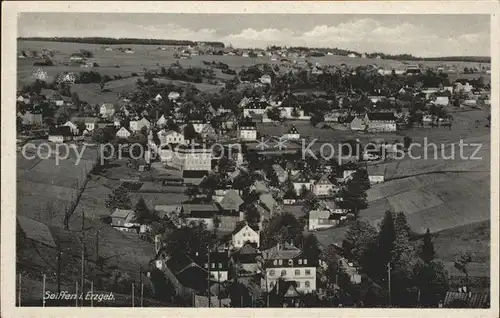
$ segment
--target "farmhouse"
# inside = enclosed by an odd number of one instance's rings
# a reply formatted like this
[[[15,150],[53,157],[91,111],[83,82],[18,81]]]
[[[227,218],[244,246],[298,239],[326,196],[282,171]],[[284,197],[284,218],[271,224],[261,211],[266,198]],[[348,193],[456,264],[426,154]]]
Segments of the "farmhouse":
[[[135,132],[141,131],[142,128],[146,127],[147,130],[149,130],[151,126],[150,122],[145,118],[141,118],[143,119],[132,121],[130,121],[129,125],[130,131]]]
[[[335,188],[334,184],[329,180],[328,175],[329,174],[325,174],[316,182],[315,182],[312,188],[313,193],[317,196],[326,196],[331,195]]]
[[[71,131],[71,128],[67,126],[60,126],[62,127],[50,128],[49,133],[48,140],[55,143],[63,143],[63,142],[71,140],[73,135]]]
[[[186,140],[184,139],[184,135],[176,131],[172,130],[167,131],[163,129],[164,130],[160,130],[157,134],[159,141],[160,139],[160,144],[164,145],[167,144],[185,144]]]
[[[327,210],[312,210],[309,212],[309,216],[308,227],[310,231],[314,231],[333,227],[339,223],[338,220],[336,220],[330,217],[330,212]]]
[[[239,126],[238,129],[238,133],[239,131],[238,137],[242,140],[246,141],[250,141],[257,140],[257,133],[256,124],[251,122]]]
[[[298,291],[302,293],[310,293],[316,290],[316,264],[314,264],[312,260],[307,258],[300,249],[290,244],[285,243],[283,244],[279,244],[269,249],[262,252],[264,262],[265,274],[268,279],[262,279],[261,284],[262,289],[272,290],[280,280],[295,282]]]
[[[131,136],[131,134],[125,127],[121,127],[116,133],[116,137],[120,139],[125,139]]]
[[[385,179],[385,172],[386,166],[384,165],[371,165],[367,167],[369,178],[370,184],[384,183]]]
[[[266,101],[252,101],[244,107],[243,111],[243,115],[245,118],[249,117],[253,114],[260,115],[264,115],[269,105]]]
[[[367,113],[364,120],[367,126],[368,131],[375,132],[391,132],[396,131],[396,119],[393,113]]]
[[[350,126],[351,130],[365,130],[366,127],[365,122],[363,119],[363,117],[357,116],[351,121]]]
[[[22,116],[22,124],[25,125],[41,125],[43,122],[42,114],[35,114],[28,111],[23,115]]]
[[[246,243],[254,243],[258,249],[259,245],[260,247],[260,236],[259,232],[250,227],[247,223],[241,229],[237,229],[233,232],[232,237],[231,244],[233,248],[238,249],[242,248]]]
[[[116,229],[121,231],[128,232],[133,232],[137,233],[139,229],[140,225],[135,222],[135,215],[134,211],[126,209],[117,209],[110,215],[111,221],[111,226]]]

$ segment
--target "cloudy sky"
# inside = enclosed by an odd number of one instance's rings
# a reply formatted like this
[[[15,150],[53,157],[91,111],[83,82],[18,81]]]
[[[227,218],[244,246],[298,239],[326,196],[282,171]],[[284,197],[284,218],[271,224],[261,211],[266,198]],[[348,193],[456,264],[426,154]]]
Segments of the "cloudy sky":
[[[488,15],[362,15],[342,14],[336,15],[268,14],[176,14],[136,13],[132,14],[108,13],[21,13],[18,20],[18,37],[47,37],[56,36],[83,37],[87,36],[170,39],[177,39],[199,41],[223,41],[227,46],[230,42],[234,47],[263,47],[274,44],[278,45],[320,47],[335,47],[370,53],[375,51],[393,54],[406,53],[424,57],[437,56],[490,56],[490,19]]]

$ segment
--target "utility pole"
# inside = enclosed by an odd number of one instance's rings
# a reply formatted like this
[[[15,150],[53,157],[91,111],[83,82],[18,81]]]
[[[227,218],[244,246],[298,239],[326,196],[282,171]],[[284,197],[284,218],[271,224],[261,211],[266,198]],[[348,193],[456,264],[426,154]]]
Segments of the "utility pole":
[[[133,282],[132,285],[132,307],[135,307],[135,286]]]
[[[81,292],[83,295],[84,291],[84,276],[85,264],[84,266],[85,258],[85,227],[84,229],[85,223],[85,212],[83,208],[82,213],[82,242],[81,261]],[[82,308],[84,306],[84,302],[82,300],[81,304]]]
[[[388,292],[389,300],[389,304],[392,304],[391,297],[391,266],[389,261],[387,264],[388,281]]]
[[[140,304],[141,302],[141,307],[143,307],[143,293],[144,285],[145,284],[141,283],[141,297]]]
[[[21,307],[21,298],[22,284],[21,277],[22,277],[20,273],[19,275],[19,281],[18,286],[19,284],[18,299],[18,306]]]
[[[91,307],[93,307],[93,281],[91,281]]]
[[[208,254],[208,261],[207,259],[208,265],[208,271],[207,288],[208,304],[208,308],[212,307],[211,306],[210,288],[210,281],[211,275],[210,268],[211,270],[210,255],[210,242],[208,245],[208,251],[207,256]]]
[[[96,263],[100,262],[99,261],[99,230],[100,232],[99,228],[96,233]]]
[[[43,274],[43,287],[42,302],[44,308],[45,306],[45,296],[46,280],[46,274]]]

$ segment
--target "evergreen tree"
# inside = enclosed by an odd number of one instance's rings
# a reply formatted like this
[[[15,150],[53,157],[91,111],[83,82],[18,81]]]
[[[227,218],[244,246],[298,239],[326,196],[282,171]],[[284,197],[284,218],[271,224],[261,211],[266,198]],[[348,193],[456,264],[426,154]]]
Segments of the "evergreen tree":
[[[140,197],[136,205],[135,210],[135,221],[141,224],[147,223],[148,221],[152,221],[152,216],[143,198],[141,197]]]
[[[371,246],[376,242],[377,233],[376,229],[367,222],[363,221],[357,220],[350,226],[347,232],[344,240],[342,246],[346,251],[351,258],[357,262],[363,267],[363,261],[366,257],[366,253]],[[368,266],[370,264],[365,264]]]
[[[392,260],[393,251],[395,243],[396,238],[396,234],[393,213],[390,211],[386,211],[383,219],[380,226],[380,230],[378,234],[378,241],[377,258],[375,264],[373,264],[373,274],[372,278],[376,280],[381,280],[385,278],[386,274],[386,267]]]
[[[314,234],[309,234],[304,237],[302,246],[303,254],[312,264],[318,264],[319,258],[321,251],[319,247],[319,242]]]
[[[431,262],[434,258],[435,257],[435,253],[434,246],[431,240],[431,236],[430,231],[428,228],[423,239],[423,243],[420,249],[419,257],[427,264]]]

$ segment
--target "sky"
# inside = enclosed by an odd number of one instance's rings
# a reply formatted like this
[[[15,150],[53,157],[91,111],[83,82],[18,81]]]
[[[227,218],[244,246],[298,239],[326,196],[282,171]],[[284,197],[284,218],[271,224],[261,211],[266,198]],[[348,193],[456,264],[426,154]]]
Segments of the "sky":
[[[241,48],[265,47],[270,45],[321,47],[334,47],[356,51],[361,53],[382,52],[388,54],[401,54],[406,53],[422,57],[457,56],[490,56],[490,15],[400,15],[306,14],[205,14],[141,13],[21,13],[18,18],[18,37],[85,37],[100,36],[98,37],[173,39],[199,41],[219,41]]]

